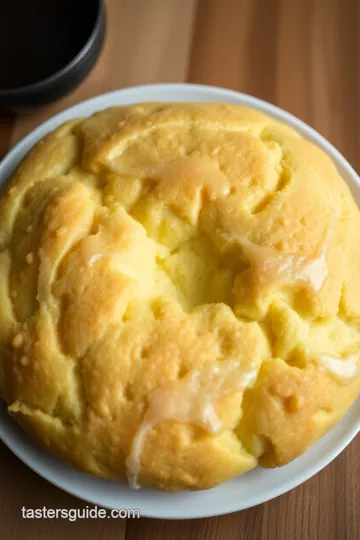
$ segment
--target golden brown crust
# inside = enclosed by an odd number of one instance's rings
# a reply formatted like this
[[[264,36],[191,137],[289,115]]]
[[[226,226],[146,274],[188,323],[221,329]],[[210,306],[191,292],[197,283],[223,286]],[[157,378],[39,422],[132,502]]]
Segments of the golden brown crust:
[[[244,373],[251,361],[256,376],[252,383],[221,394],[213,405],[222,428],[212,434],[201,425],[169,418],[149,429],[140,453],[140,484],[166,490],[200,489],[209,488],[259,465],[279,466],[295,458],[342,417],[359,394],[360,380],[355,376],[345,382],[321,364],[322,356],[345,359],[360,352],[360,214],[346,186],[328,157],[289,128],[251,109],[222,104],[142,104],[109,109],[88,118],[69,122],[41,141],[22,162],[0,199],[0,395],[6,399],[10,411],[38,443],[52,453],[93,474],[126,481],[126,461],[154,390],[165,388],[204,367],[235,359]],[[308,271],[311,260],[323,272],[319,288]],[[280,252],[298,269],[291,273],[276,262]],[[249,256],[260,247],[266,255],[261,265]],[[276,260],[269,271],[268,258]]]

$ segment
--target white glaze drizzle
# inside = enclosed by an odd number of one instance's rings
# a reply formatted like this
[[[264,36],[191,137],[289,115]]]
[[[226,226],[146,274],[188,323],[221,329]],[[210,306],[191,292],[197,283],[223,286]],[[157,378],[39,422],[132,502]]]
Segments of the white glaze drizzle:
[[[330,222],[324,241],[313,257],[302,256],[289,253],[281,252],[272,247],[262,246],[253,243],[247,240],[242,241],[242,245],[245,257],[249,260],[254,269],[259,284],[271,284],[275,282],[285,284],[300,282],[304,283],[312,288],[316,292],[320,291],[328,274],[328,267],[326,257],[334,227],[334,217]]]
[[[332,374],[338,380],[343,383],[348,383],[353,381],[360,373],[360,354],[354,354],[348,356],[344,358],[333,357],[325,355],[320,355],[317,357],[317,361],[324,369]]]
[[[255,383],[259,366],[251,363],[248,370],[241,370],[240,362],[235,360],[228,360],[204,365],[199,370],[195,370],[189,373],[182,379],[174,381],[165,387],[154,390],[148,398],[148,407],[142,422],[133,439],[130,453],[126,461],[129,485],[133,488],[139,488],[138,477],[140,470],[140,461],[143,444],[146,436],[152,428],[167,420],[171,420],[189,423],[199,426],[213,434],[218,434],[222,427],[222,423],[216,412],[215,405],[218,400],[231,392],[241,391]]]

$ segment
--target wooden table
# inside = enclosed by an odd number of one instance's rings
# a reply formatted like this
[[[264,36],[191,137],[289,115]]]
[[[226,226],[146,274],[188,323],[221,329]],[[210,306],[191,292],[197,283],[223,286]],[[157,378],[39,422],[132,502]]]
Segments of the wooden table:
[[[85,82],[69,96],[54,104],[23,115],[4,115],[1,123],[0,150],[2,154],[23,136],[48,117],[70,105],[106,91],[140,83],[189,81],[226,87],[249,93],[281,106],[310,124],[334,143],[359,172],[360,168],[360,0],[108,0],[108,35],[99,62]],[[60,520],[21,520],[21,506],[62,508],[83,507],[84,503],[58,490],[32,472],[0,444],[0,540],[61,540],[65,539],[128,540],[188,540],[204,539],[219,540],[360,540],[360,438],[358,437],[332,464],[300,487],[272,501],[252,509],[223,517],[192,521],[128,520],[90,520],[71,523]]]

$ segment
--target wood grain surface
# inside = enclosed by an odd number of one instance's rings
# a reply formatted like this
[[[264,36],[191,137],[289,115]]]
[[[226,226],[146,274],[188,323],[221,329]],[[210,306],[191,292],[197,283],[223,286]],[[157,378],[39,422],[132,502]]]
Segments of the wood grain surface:
[[[285,108],[313,126],[335,144],[359,172],[360,168],[360,0],[108,0],[108,28],[106,42],[96,67],[81,86],[59,102],[26,114],[4,114],[1,118],[0,151],[2,155],[17,141],[41,122],[55,113],[88,97],[125,86],[154,82],[188,81],[227,87],[255,95]],[[77,508],[86,504],[62,492],[37,476],[0,444],[0,540],[61,540],[65,539],[110,540],[208,540],[360,540],[360,440],[359,436],[340,456],[323,471],[293,491],[267,503],[249,510],[222,517],[193,521],[131,520],[82,520],[72,523],[61,520],[21,520],[21,507]]]

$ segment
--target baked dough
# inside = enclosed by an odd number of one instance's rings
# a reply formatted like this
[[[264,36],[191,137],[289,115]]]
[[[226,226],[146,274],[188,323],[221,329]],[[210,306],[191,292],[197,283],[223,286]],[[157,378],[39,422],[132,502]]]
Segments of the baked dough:
[[[166,104],[152,103],[107,109],[90,117],[68,122],[41,140],[22,162],[0,197],[0,395],[8,402],[9,412],[44,449],[82,470],[103,477],[168,491],[210,488],[260,465],[266,467],[282,466],[297,457],[342,417],[359,394],[360,322],[360,215],[349,191],[329,157],[291,129],[254,110],[225,104]]]

